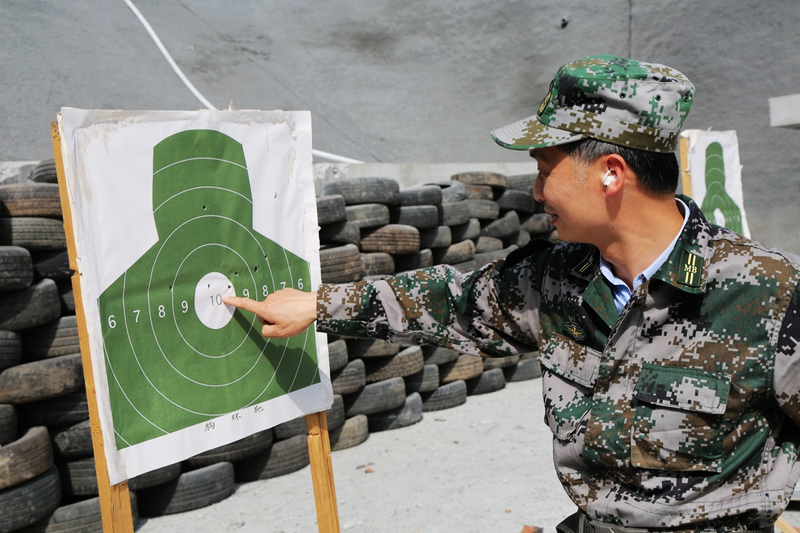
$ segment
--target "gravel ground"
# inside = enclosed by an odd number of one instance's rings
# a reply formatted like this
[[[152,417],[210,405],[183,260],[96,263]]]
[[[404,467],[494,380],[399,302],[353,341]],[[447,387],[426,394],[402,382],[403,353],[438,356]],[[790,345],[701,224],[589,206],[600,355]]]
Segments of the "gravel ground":
[[[451,409],[425,413],[422,422],[403,429],[371,433],[367,441],[353,448],[333,452],[332,457],[341,530],[348,532],[497,532],[520,533],[526,525],[542,527],[545,532],[554,532],[556,523],[575,509],[557,481],[551,458],[551,433],[542,421],[541,379],[506,384],[505,390],[484,395],[470,396],[464,405]],[[262,532],[317,532],[316,515],[310,469],[306,467],[300,471],[273,479],[239,485],[232,496],[217,504],[190,512],[143,520],[138,531],[142,533],[169,532],[181,533]]]

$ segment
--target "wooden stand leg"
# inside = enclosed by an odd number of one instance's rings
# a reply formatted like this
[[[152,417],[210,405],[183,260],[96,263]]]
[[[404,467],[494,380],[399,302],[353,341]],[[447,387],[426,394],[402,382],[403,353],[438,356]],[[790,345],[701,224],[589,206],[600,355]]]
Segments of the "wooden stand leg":
[[[75,272],[72,277],[72,282],[79,336],[82,363],[84,374],[91,430],[103,529],[104,532],[119,533],[126,533],[134,531],[129,491],[127,482],[111,486],[106,463],[102,433],[99,420],[95,384],[91,362],[85,318],[81,295],[80,274],[77,270],[75,245],[71,213],[67,195],[61,147],[61,140],[57,122],[52,122],[51,127],[52,142],[58,180],[70,267]]]
[[[320,533],[336,533],[340,532],[331,458],[331,451],[325,411],[311,414],[305,417],[308,430],[308,443],[310,464],[315,497],[318,526]]]

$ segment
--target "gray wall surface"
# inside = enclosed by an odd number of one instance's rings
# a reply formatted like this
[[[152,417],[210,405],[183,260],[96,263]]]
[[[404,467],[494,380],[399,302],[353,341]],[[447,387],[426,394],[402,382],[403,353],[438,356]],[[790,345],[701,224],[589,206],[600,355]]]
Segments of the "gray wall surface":
[[[314,148],[366,161],[396,163],[525,162],[528,154],[500,149],[487,136],[491,129],[534,114],[556,69],[565,62],[596,53],[610,53],[671,65],[690,77],[697,87],[694,105],[685,127],[738,131],[746,208],[753,238],[800,254],[800,233],[794,227],[799,203],[800,130],[770,128],[768,98],[800,92],[797,81],[800,70],[800,2],[796,0],[579,0],[568,2],[535,1],[243,0],[134,0],[191,81],[218,108],[307,109],[312,112]],[[0,4],[0,69],[0,161],[39,160],[52,157],[48,125],[62,107],[144,109],[197,109],[203,107],[175,75],[123,0],[3,0]]]

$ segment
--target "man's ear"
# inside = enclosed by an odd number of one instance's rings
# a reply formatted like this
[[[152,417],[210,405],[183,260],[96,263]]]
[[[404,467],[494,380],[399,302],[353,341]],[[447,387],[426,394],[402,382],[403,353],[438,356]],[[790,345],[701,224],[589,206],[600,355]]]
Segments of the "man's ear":
[[[603,163],[605,170],[602,180],[602,184],[607,194],[616,194],[623,186],[626,179],[629,179],[630,168],[624,158],[616,154],[609,154]]]

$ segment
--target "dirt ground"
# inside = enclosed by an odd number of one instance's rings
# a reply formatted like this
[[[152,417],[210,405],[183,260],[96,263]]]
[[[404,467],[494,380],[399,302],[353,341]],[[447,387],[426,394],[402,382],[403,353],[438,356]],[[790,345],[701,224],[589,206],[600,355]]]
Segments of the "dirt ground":
[[[557,480],[551,458],[551,433],[542,420],[541,379],[507,384],[504,390],[484,395],[468,397],[467,404],[451,409],[425,413],[421,422],[407,428],[371,433],[367,441],[352,448],[333,452],[332,457],[341,531],[352,532],[497,532],[520,533],[526,525],[542,527],[547,532],[554,532],[556,524],[574,509]],[[272,479],[239,485],[232,496],[217,504],[190,512],[143,520],[138,531],[142,533],[171,532],[179,533],[264,532],[317,532],[316,515],[310,469],[306,467],[298,472]]]

